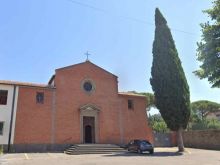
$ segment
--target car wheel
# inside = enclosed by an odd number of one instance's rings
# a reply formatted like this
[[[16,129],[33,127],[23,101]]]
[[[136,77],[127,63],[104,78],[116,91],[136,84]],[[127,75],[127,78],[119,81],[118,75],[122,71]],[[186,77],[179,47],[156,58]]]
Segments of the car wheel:
[[[140,155],[142,152],[142,150],[138,149],[137,151]]]
[[[148,153],[153,154],[154,152],[154,150],[150,150],[150,152]]]

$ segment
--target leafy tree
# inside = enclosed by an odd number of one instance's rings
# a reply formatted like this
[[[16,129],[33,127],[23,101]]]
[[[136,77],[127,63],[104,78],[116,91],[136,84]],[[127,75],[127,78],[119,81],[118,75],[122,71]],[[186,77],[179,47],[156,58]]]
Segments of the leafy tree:
[[[155,115],[150,115],[149,118],[150,123],[157,122],[159,122],[164,121],[161,115],[159,114],[153,114]]]
[[[184,148],[182,136],[182,130],[186,128],[190,115],[190,98],[189,89],[181,63],[180,59],[179,59],[177,50],[169,28],[165,19],[157,7],[155,14],[155,25],[156,23],[155,36],[153,46],[153,63],[151,71],[152,78],[150,80],[154,93],[156,102],[156,106],[159,110],[168,127],[173,131],[177,131],[178,143],[179,151],[184,151]]]
[[[129,91],[130,92],[136,94],[140,94],[146,96],[147,102],[148,106],[147,104],[148,108],[148,110],[149,112],[152,107],[155,107],[155,101],[154,94],[147,92],[143,92]]]
[[[160,114],[153,114],[155,115],[150,115],[149,118],[149,123],[153,130],[153,131],[160,132],[168,132],[169,130],[165,122],[161,116]]]
[[[202,65],[200,65],[200,69],[194,72],[198,77],[202,79],[204,78],[208,78],[208,80],[212,85],[212,87],[220,87],[220,0],[214,0],[213,3],[213,7],[210,9],[203,11],[204,13],[208,14],[211,19],[211,22],[208,21],[208,22],[201,24],[202,32],[202,37],[201,41],[196,45],[198,45],[197,52],[197,57],[198,61],[202,62]]]
[[[220,124],[219,120],[215,119],[210,119],[212,120],[208,120],[208,128],[211,129],[220,129]]]
[[[216,129],[220,129],[220,121],[219,121],[216,119],[203,119],[205,120],[201,120],[197,122],[192,124],[192,128],[190,129],[195,130],[201,130]]]
[[[201,117],[199,117],[198,113],[195,111],[191,109],[191,112],[189,122],[193,123],[201,121]]]
[[[144,95],[145,95],[147,100],[148,107],[148,111],[151,111],[149,110],[153,107],[155,107],[155,101],[154,94],[150,93],[141,92],[143,93],[138,93]]]
[[[216,103],[217,102],[213,102],[206,100],[199,100],[201,101],[196,101],[191,103],[191,107],[193,112],[195,113],[193,114],[197,114],[199,117],[200,118],[203,120],[209,112],[214,112],[219,110],[220,112],[220,104]]]

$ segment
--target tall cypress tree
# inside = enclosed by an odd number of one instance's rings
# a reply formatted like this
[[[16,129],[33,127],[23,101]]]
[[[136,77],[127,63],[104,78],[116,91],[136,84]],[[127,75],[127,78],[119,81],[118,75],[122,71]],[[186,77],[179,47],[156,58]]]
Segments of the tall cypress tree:
[[[168,127],[173,131],[177,131],[178,143],[179,151],[184,151],[184,148],[182,136],[182,130],[186,128],[190,115],[190,97],[189,88],[181,63],[180,59],[179,59],[177,50],[169,28],[165,19],[161,13],[158,8],[156,8],[155,15],[155,25],[156,23],[155,36],[153,46],[153,62],[151,70],[151,74],[152,76],[150,80],[151,85],[155,96],[156,106],[159,110]]]

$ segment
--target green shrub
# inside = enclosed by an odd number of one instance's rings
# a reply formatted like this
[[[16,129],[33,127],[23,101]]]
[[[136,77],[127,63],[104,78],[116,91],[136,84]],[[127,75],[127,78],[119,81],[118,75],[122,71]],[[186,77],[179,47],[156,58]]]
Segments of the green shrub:
[[[169,132],[169,130],[165,122],[161,116],[160,114],[153,114],[155,115],[150,115],[149,118],[149,123],[151,127],[153,130],[153,131],[158,132]]]
[[[192,124],[192,130],[204,130],[208,129],[208,122],[205,120],[203,120]]]
[[[165,132],[163,133],[168,132],[169,132],[169,130],[165,122],[163,121],[159,121],[161,122],[156,122],[152,125],[152,129],[157,132]]]
[[[219,121],[215,119],[211,119],[213,120],[209,120],[208,124],[208,128],[211,129],[220,129],[220,121]]]

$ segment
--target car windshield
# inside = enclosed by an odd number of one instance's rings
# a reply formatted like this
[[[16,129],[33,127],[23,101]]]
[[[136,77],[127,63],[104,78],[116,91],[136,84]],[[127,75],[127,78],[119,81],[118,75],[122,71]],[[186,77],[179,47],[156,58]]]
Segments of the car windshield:
[[[149,145],[150,143],[147,141],[141,141],[141,143],[145,145]]]

